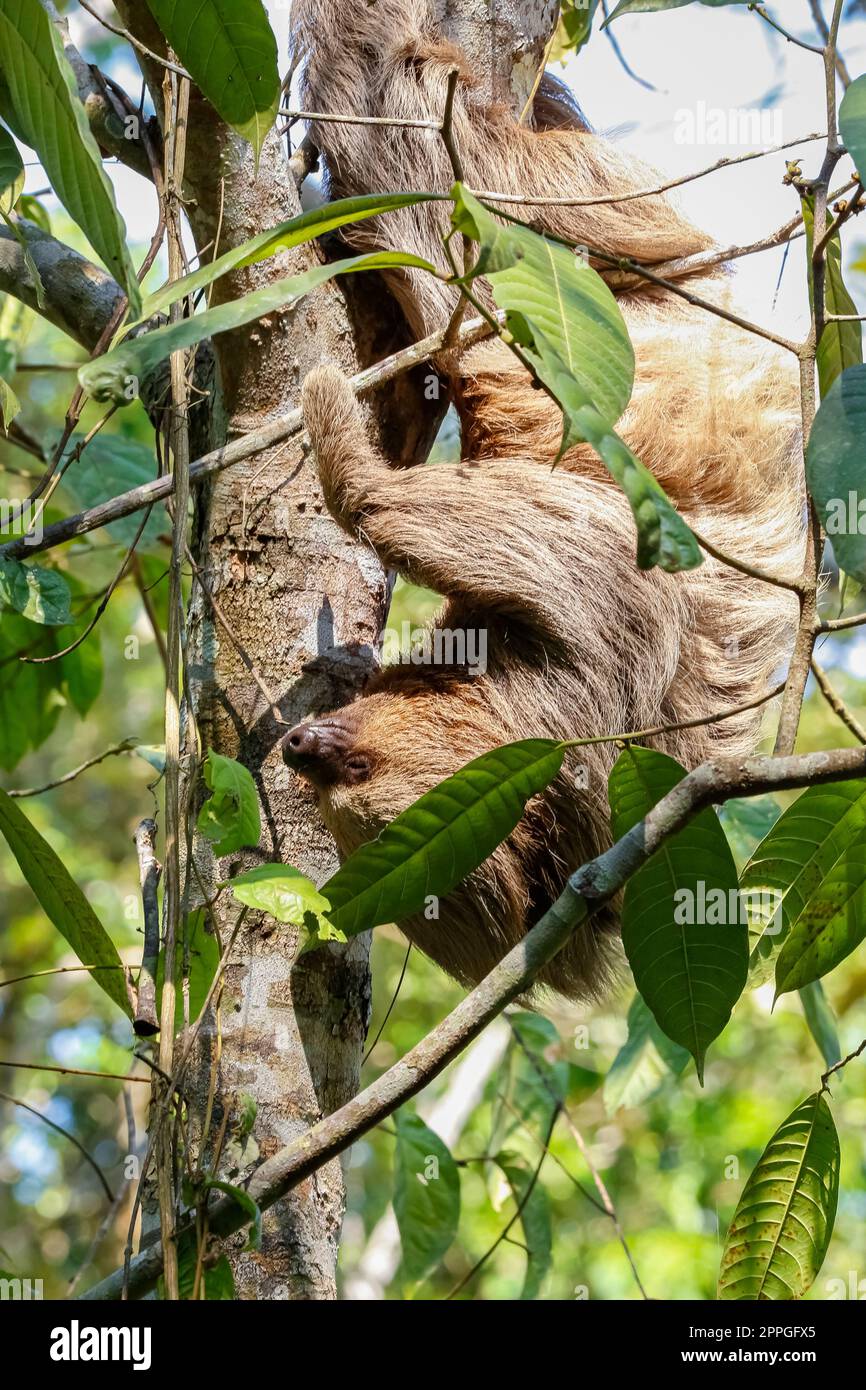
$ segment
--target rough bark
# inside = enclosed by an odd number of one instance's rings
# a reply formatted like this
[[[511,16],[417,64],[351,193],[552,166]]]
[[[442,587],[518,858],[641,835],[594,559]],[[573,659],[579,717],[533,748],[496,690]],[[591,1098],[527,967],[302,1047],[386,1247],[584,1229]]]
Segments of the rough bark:
[[[231,631],[258,667],[289,726],[309,714],[342,704],[362,685],[374,664],[391,590],[373,553],[351,542],[326,513],[313,461],[293,441],[234,465],[198,494],[196,559]],[[242,923],[231,954],[219,1023],[212,1018],[201,1036],[188,1093],[192,1112],[205,1112],[218,1031],[221,1050],[212,1134],[229,1111],[228,1145],[223,1148],[222,1174],[236,1181],[257,1153],[266,1158],[356,1093],[369,1007],[367,939],[297,958],[297,932],[250,913]],[[191,696],[203,746],[240,759],[256,779],[263,813],[263,837],[256,853],[213,864],[202,843],[194,848],[197,871],[208,888],[250,863],[282,859],[320,882],[335,868],[335,852],[310,796],[286,770],[278,748],[283,732],[200,588],[190,613],[187,655]],[[326,288],[289,315],[276,315],[214,341],[221,383],[220,410],[227,434],[252,431],[296,405],[305,373],[325,358],[351,371],[405,342],[405,329],[375,283],[352,285],[348,301],[339,287]],[[220,232],[220,252],[298,212],[297,194],[276,136],[268,139],[256,173],[248,146],[224,127],[205,102],[192,100],[185,193],[196,244],[203,248]],[[323,1166],[266,1216],[261,1254],[234,1254],[238,1296],[262,1299],[329,1299],[336,1295],[336,1268],[344,1195],[340,1161]],[[416,381],[406,379],[371,403],[370,419],[389,455],[407,464],[425,455],[439,421]],[[536,0],[508,0],[507,61],[496,51],[497,81],[513,70],[520,52],[543,48]],[[321,252],[306,247],[227,277],[216,288],[219,298],[231,298],[304,267]],[[125,24],[158,51],[162,43],[143,6],[122,0],[117,6]],[[231,1141],[242,1094],[256,1101],[253,1141],[240,1158]],[[222,939],[227,940],[235,916],[222,893],[215,910]],[[488,8],[473,1],[450,7],[465,32],[465,13]],[[159,111],[162,72],[144,67]],[[512,21],[522,10],[527,15],[522,38]],[[474,40],[489,41],[489,25]]]

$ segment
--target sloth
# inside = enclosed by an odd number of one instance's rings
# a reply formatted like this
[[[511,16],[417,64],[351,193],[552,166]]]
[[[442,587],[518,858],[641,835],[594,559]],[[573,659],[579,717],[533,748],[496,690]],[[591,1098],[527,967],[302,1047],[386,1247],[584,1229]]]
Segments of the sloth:
[[[444,597],[434,629],[486,635],[485,669],[435,664],[385,667],[355,702],[307,721],[286,735],[283,756],[318,792],[322,814],[343,856],[351,853],[424,793],[485,751],[528,736],[568,740],[676,725],[648,742],[690,767],[714,756],[752,752],[759,737],[761,710],[744,710],[715,723],[693,724],[761,697],[785,654],[793,622],[792,595],[706,553],[700,567],[675,575],[636,567],[634,521],[627,502],[589,445],[574,445],[556,466],[562,415],[501,341],[493,339],[435,362],[447,377],[462,429],[461,461],[396,469],[377,451],[351,387],[336,366],[322,365],[305,378],[301,403],[327,506],[336,521],[393,572]],[[712,242],[661,195],[626,197],[658,186],[659,176],[592,131],[567,90],[545,76],[526,122],[486,100],[463,54],[436,31],[435,0],[293,0],[293,43],[307,109],[415,121],[441,118],[451,71],[458,70],[452,133],[469,187],[537,198],[569,196],[577,206],[508,205],[536,229],[610,255],[632,258],[725,310],[730,298],[730,271],[712,262]],[[803,552],[803,492],[796,381],[784,354],[771,344],[664,287],[633,277],[614,287],[636,352],[636,389],[617,429],[709,548],[758,569],[792,573]],[[552,786],[532,799],[513,834],[439,906],[438,918],[414,917],[399,923],[409,940],[465,986],[476,984],[524,935],[562,890],[568,874],[610,844],[607,779],[617,748],[609,742],[572,750]],[[312,126],[332,197],[411,189],[447,191],[454,180],[448,154],[435,132],[410,127],[319,123]],[[576,1000],[600,996],[615,975],[619,955],[616,904],[579,929],[536,982]],[[354,250],[409,250],[443,267],[449,204],[432,202],[352,226],[344,236]],[[422,271],[388,271],[388,286],[418,338],[448,325],[458,298],[454,287]]]

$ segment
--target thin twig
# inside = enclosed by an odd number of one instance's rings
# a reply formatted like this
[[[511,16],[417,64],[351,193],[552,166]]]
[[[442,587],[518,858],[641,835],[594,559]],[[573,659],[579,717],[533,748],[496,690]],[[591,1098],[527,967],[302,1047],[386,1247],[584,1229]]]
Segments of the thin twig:
[[[55,1073],[66,1075],[82,1076],[97,1079],[149,1084],[149,1078],[140,1076],[103,1072],[74,1068],[53,1064],[39,1064],[7,1061],[0,1058],[0,1067]]]
[[[40,1120],[74,1145],[97,1175],[109,1202],[114,1202],[114,1196],[102,1169],[80,1141],[74,1135],[50,1118],[24,1101],[5,1092],[0,1090],[0,1101],[5,1101],[26,1111]]]
[[[811,663],[811,668],[822,694],[832,710],[862,744],[866,744],[866,731],[849,709],[844,701],[834,689],[825,670],[813,656]]]
[[[135,740],[129,739],[109,748],[60,777],[40,786],[31,788],[9,790],[6,794],[12,798],[26,798],[39,795],[67,784],[73,781],[83,773],[110,757],[127,754],[133,751],[136,745]]]
[[[124,39],[134,48],[148,58],[180,77],[190,79],[187,71],[181,66],[160,55],[148,47],[131,32],[127,29],[113,23],[101,15],[85,0],[78,0],[81,7],[91,15],[98,23],[111,32]]]

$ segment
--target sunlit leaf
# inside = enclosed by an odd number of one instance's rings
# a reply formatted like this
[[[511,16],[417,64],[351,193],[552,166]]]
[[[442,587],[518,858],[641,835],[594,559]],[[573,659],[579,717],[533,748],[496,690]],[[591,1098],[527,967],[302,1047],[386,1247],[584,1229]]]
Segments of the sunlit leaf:
[[[197,825],[199,833],[212,842],[213,853],[217,857],[225,857],[243,847],[255,847],[258,843],[261,833],[258,797],[253,779],[249,771],[236,760],[222,756],[210,749],[204,764],[204,781],[213,794],[204,803],[199,814]]]
[[[394,1169],[395,1179],[393,1204],[401,1239],[404,1274],[409,1281],[421,1281],[438,1265],[456,1236],[460,1212],[460,1173],[446,1145],[417,1115],[401,1108],[396,1115],[397,1138]]]

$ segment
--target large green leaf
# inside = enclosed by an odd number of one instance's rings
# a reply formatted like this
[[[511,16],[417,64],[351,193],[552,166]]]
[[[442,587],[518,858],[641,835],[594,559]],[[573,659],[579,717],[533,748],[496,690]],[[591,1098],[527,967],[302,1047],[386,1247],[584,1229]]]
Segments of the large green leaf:
[[[692,1053],[701,1082],[707,1046],[721,1033],[746,982],[748,959],[748,930],[741,918],[735,865],[723,830],[714,811],[708,807],[661,847],[627,882],[622,911],[622,942],[640,992],[666,1036]],[[667,755],[641,747],[628,747],[620,756],[610,774],[609,792],[614,839],[619,839],[686,775],[684,769]]]
[[[788,1300],[802,1297],[814,1281],[822,1265],[831,1238],[838,1196],[840,1149],[833,1118],[823,1095],[819,1091],[802,1102],[775,1132],[746,1184],[728,1232],[721,1263],[718,1296],[724,1300]]]
[[[175,301],[198,293],[229,272],[254,264],[327,234],[339,228],[361,220],[426,201],[441,201],[444,195],[424,193],[372,194],[337,201],[314,208],[257,235],[186,276],[162,286],[144,299],[141,316],[142,323],[158,313],[164,313]]]
[[[396,1114],[395,1182],[393,1203],[401,1240],[404,1273],[410,1281],[416,1282],[425,1278],[441,1260],[456,1236],[460,1212],[460,1181],[459,1170],[445,1144],[417,1115],[403,1109]]]
[[[193,5],[187,0],[147,0],[148,5],[167,40],[203,93],[225,121],[252,143],[257,155],[276,119],[280,95],[277,46],[262,0],[197,0]]]
[[[104,171],[101,156],[79,97],[73,73],[65,57],[61,37],[39,0],[0,0],[0,70],[5,86],[3,114],[20,138],[37,152],[54,191],[127,294],[133,318],[140,312],[140,291],[128,249],[125,226],[117,210],[112,186]]]
[[[238,328],[276,311],[286,312],[301,298],[338,275],[397,266],[410,266],[434,271],[431,264],[414,255],[388,252],[367,254],[330,264],[318,265],[301,274],[282,279],[237,299],[125,341],[107,353],[82,365],[78,374],[80,384],[95,399],[112,401],[118,405],[129,405],[136,395],[140,384],[160,363],[175,352],[195,345],[204,339]]]
[[[202,806],[197,823],[198,832],[212,842],[213,854],[218,857],[224,857],[244,847],[256,847],[261,834],[259,805],[255,784],[249,770],[236,760],[220,755],[212,749],[207,754],[204,766],[205,783],[212,793]]]
[[[866,488],[863,481],[863,461],[866,450],[866,365],[857,365],[844,370],[823,400],[814,421],[806,451],[807,480],[840,567],[861,583],[866,584]]]
[[[497,304],[506,311],[508,327],[523,344],[537,331],[543,336],[550,349],[581,390],[585,401],[593,406],[609,427],[615,425],[630,400],[634,378],[635,360],[624,319],[615,298],[601,277],[569,248],[522,225],[500,220],[458,183],[453,190],[455,227],[479,243],[479,256],[471,274],[489,279]]]
[[[36,626],[13,613],[7,611],[0,614],[0,767],[10,772],[31,748],[39,748],[54,730],[64,702],[57,688],[60,678],[59,663],[36,665],[20,661],[17,654],[22,651],[32,652],[36,643],[41,643],[38,654],[42,654],[41,641],[51,636],[50,630]]]
[[[618,304],[602,278],[570,249],[515,222],[501,222],[458,183],[453,192],[455,200],[454,226],[480,243],[480,253],[471,275],[484,275],[490,281],[497,304],[506,311],[507,329],[534,371],[562,407],[564,428],[560,454],[581,441],[591,444],[629,500],[638,531],[638,564],[645,569],[657,564],[672,572],[700,565],[702,554],[694,537],[651,474],[615,432],[613,427],[628,403],[634,381],[634,354]]]
[[[689,1061],[689,1052],[670,1040],[658,1025],[640,994],[636,993],[628,1010],[628,1038],[615,1057],[604,1083],[603,1095],[607,1114],[612,1115],[621,1107],[630,1108],[641,1104],[657,1092],[666,1081],[680,1076]]]
[[[866,171],[866,75],[862,75],[849,84],[840,104],[838,115],[839,127],[843,142],[858,171]]]
[[[0,828],[26,880],[49,919],[66,940],[83,965],[93,966],[120,967],[121,963],[117,950],[85,896],[52,848],[8,795],[0,790]],[[93,971],[93,979],[126,1015],[132,1016],[121,968],[107,968]]]
[[[0,608],[10,608],[35,623],[53,626],[60,626],[70,623],[72,619],[70,608],[70,588],[63,575],[57,571],[15,561],[0,560]]]
[[[861,323],[856,321],[826,323],[817,347],[816,358],[821,396],[825,397],[836,380],[844,370],[863,362]],[[827,312],[836,315],[856,315],[858,310],[844,283],[842,263],[842,242],[837,232],[829,241],[825,251],[824,298]],[[801,195],[808,258],[810,303],[814,304],[814,288],[811,272],[811,262],[814,239],[814,195],[805,193]],[[830,225],[834,216],[828,212],[825,225]]]
[[[561,59],[563,50],[577,53],[589,40],[593,22],[598,6],[599,0],[564,0],[561,17],[562,32],[564,36],[560,51],[554,55]]]
[[[509,1184],[514,1199],[520,1209],[519,1221],[522,1228],[527,1261],[524,1283],[520,1295],[521,1301],[533,1301],[538,1298],[545,1278],[552,1264],[552,1230],[550,1208],[547,1194],[534,1172],[530,1170],[524,1161],[514,1156],[507,1158],[500,1156],[498,1162]]]
[[[77,459],[71,463],[64,474],[62,486],[79,509],[88,509],[152,480],[158,475],[158,464],[153,447],[132,438],[102,432],[92,439]],[[171,531],[165,508],[161,504],[155,508],[147,522],[138,544],[138,553],[157,544],[160,537]],[[126,547],[131,546],[141,525],[142,513],[138,512],[111,524],[104,530],[117,543]],[[73,436],[67,454],[68,458],[83,437]]]
[[[490,855],[518,824],[528,800],[547,786],[560,771],[565,748],[554,740],[536,739],[509,744],[481,756],[431,790],[393,820],[375,840],[358,849],[320,890],[331,904],[330,921],[349,937],[380,924],[398,921],[422,910],[430,896],[445,896]]]
[[[866,781],[855,781],[809,788],[785,811],[758,846],[742,873],[741,886],[747,901],[753,938],[750,962],[750,983],[756,987],[770,978],[793,925],[802,920],[808,935],[822,925],[822,883],[847,850],[860,843],[866,829]],[[866,861],[860,872],[861,883],[866,881]],[[856,873],[856,849],[849,868]],[[764,894],[765,910],[760,912],[760,895]]]

